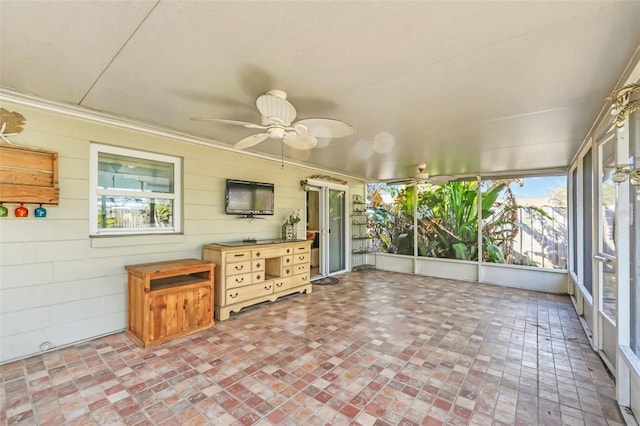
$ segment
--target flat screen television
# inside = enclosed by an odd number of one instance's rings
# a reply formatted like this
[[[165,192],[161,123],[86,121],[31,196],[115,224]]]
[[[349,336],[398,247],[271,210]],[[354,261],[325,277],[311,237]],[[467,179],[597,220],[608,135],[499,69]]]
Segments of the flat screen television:
[[[262,215],[274,215],[274,184],[270,183],[266,183],[227,179],[226,182],[226,195],[225,208],[226,214],[251,216]]]

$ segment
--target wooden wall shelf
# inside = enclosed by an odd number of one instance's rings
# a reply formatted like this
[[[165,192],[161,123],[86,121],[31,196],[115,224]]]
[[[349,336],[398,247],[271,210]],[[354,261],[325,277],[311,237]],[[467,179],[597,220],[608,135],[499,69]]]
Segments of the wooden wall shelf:
[[[55,152],[32,148],[1,144],[0,149],[0,202],[7,202],[58,205],[59,201],[58,170],[58,154]]]

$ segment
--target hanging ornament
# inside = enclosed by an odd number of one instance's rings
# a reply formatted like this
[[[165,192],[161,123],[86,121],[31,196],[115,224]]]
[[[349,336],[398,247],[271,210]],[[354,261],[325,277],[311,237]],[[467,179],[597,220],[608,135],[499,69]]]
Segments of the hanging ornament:
[[[27,208],[21,203],[20,206],[15,209],[14,214],[15,212],[15,217],[27,217],[29,212]]]
[[[0,202],[0,217],[7,217],[8,215],[8,209],[2,205],[2,202]]]
[[[35,209],[34,214],[36,218],[45,218],[47,214],[47,213],[46,209],[42,207],[42,204],[40,204],[38,208]]]

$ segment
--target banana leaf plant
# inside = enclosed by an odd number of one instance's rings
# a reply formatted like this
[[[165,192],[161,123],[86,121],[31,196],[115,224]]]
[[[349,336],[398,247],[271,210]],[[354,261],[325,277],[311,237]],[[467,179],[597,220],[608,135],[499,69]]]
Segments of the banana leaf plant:
[[[383,184],[369,185],[369,201],[372,207],[369,219],[369,223],[378,251],[401,254],[413,254],[413,205],[417,201],[418,245],[418,254],[424,256],[465,260],[477,260],[478,252],[478,219],[482,220],[482,259],[488,262],[505,263],[513,252],[513,242],[518,233],[517,220],[517,204],[509,185],[516,180],[490,181],[482,190],[481,205],[481,214],[478,216],[478,181],[451,182],[443,185],[419,184],[417,197],[413,186],[391,187]],[[505,198],[499,200],[500,195],[504,192]]]

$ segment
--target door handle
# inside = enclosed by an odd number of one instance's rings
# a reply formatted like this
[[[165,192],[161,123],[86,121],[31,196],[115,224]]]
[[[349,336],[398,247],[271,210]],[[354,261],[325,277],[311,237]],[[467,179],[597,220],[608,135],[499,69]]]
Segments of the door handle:
[[[592,256],[594,259],[605,263],[611,263],[612,259],[599,255],[596,254]]]

